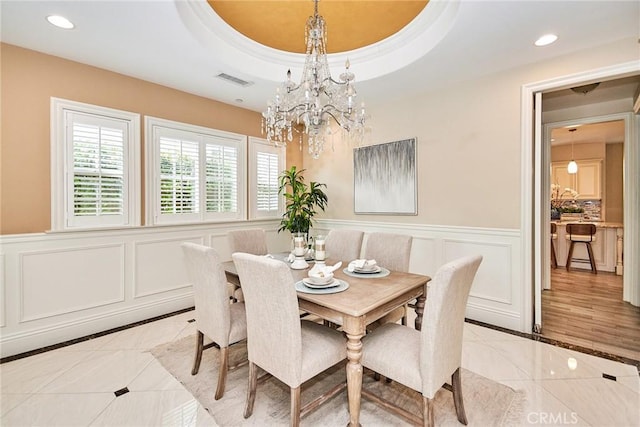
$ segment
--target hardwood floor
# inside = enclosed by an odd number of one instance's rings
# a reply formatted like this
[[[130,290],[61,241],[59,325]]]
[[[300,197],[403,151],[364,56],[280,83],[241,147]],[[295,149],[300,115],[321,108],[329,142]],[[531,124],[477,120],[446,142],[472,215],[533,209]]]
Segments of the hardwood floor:
[[[571,344],[640,361],[640,308],[622,301],[622,276],[617,276],[613,273],[600,272],[596,275],[587,270],[567,272],[565,268],[551,268],[551,290],[544,290],[542,296],[542,331],[541,336]]]

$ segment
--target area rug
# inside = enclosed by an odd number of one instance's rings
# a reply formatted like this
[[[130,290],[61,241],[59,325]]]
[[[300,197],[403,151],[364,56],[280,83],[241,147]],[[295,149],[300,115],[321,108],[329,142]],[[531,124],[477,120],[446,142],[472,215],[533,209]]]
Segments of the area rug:
[[[243,417],[248,377],[248,365],[243,366],[229,372],[224,396],[218,401],[214,400],[217,376],[218,349],[212,348],[204,351],[199,373],[193,377],[191,371],[195,346],[195,336],[190,336],[156,347],[150,351],[164,368],[176,378],[207,410],[219,426],[284,426],[289,424],[289,387],[272,377],[258,384],[253,415],[247,419]],[[523,423],[524,394],[467,370],[462,370],[462,384],[465,409],[470,426],[517,426]],[[421,398],[419,394],[395,382],[375,381],[372,376],[364,374],[363,387],[393,401],[415,414],[421,414]],[[339,394],[302,419],[302,426],[345,426],[349,421],[346,389]],[[307,402],[346,379],[344,364],[340,364],[302,385],[302,403]],[[360,423],[366,426],[403,426],[411,424],[363,398],[361,405]],[[456,416],[451,392],[442,389],[436,394],[435,424],[439,426],[459,426]],[[238,344],[230,348],[230,367],[246,359],[246,344]]]

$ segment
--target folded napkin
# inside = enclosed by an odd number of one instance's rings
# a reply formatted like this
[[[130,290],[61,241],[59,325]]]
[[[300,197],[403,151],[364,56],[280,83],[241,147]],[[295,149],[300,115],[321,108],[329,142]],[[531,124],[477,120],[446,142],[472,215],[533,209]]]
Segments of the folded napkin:
[[[358,259],[349,263],[347,270],[352,273],[355,270],[373,270],[378,265],[375,259],[368,260],[364,259]]]
[[[342,264],[342,262],[339,262],[332,266],[327,266],[323,264],[316,263],[309,272],[309,276],[316,276],[323,277],[324,275],[328,275],[332,273],[339,268]]]

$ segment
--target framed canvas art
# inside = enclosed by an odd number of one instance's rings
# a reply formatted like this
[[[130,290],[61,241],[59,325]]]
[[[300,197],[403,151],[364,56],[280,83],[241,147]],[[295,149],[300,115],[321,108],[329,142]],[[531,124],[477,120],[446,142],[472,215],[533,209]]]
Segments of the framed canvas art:
[[[417,184],[416,161],[416,138],[402,140],[376,145],[354,148],[354,209],[356,214],[384,214],[417,215]]]

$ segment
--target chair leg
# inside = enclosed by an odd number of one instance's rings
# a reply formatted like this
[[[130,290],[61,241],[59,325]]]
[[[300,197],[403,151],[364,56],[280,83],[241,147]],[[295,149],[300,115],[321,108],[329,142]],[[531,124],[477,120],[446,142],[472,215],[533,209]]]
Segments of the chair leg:
[[[423,427],[434,427],[434,400],[423,396],[422,401],[423,399]]]
[[[575,242],[571,240],[570,244],[567,258],[566,265],[566,270],[569,271],[570,269],[571,260],[573,255],[574,245]]]
[[[255,399],[256,393],[258,368],[253,362],[249,361],[249,383],[248,387],[247,394],[246,404],[244,412],[244,418],[248,418],[252,415]]]
[[[196,340],[196,351],[194,363],[191,373],[192,375],[196,375],[198,373],[202,357],[204,346],[203,344],[204,340],[204,335],[201,331],[197,331]]]
[[[467,425],[467,420],[463,402],[462,387],[461,383],[460,368],[457,368],[452,375],[452,389],[455,407],[458,420],[461,424]]]
[[[551,240],[551,264],[552,268],[557,268],[557,260],[555,248],[553,240]]]
[[[595,262],[595,258],[593,252],[592,247],[590,242],[586,242],[587,249],[590,263],[593,274],[597,274],[597,270]]]
[[[301,393],[301,389],[299,385],[298,387],[290,389],[290,423],[291,427],[299,427],[300,423],[300,415]]]
[[[215,400],[219,400],[223,396],[225,389],[226,379],[228,370],[229,348],[228,346],[226,347],[221,347],[219,351],[219,363],[218,380],[217,387],[215,395]]]

